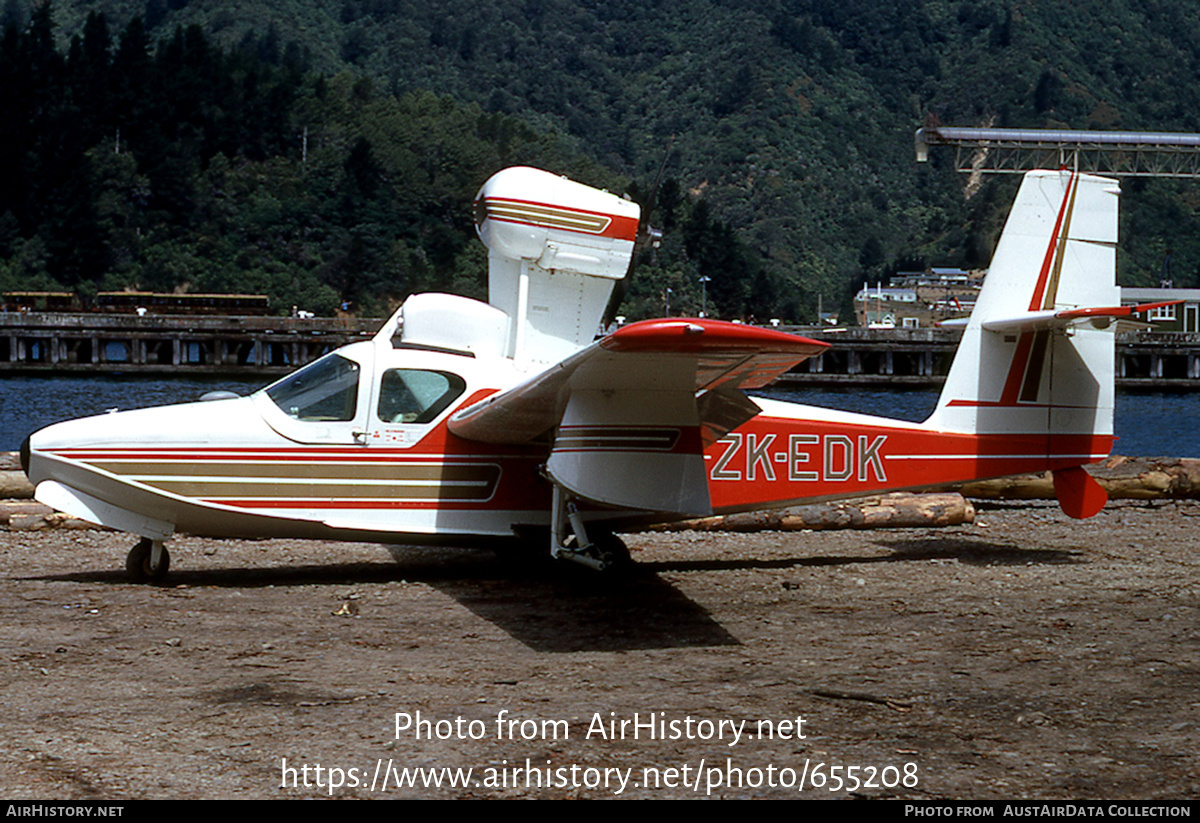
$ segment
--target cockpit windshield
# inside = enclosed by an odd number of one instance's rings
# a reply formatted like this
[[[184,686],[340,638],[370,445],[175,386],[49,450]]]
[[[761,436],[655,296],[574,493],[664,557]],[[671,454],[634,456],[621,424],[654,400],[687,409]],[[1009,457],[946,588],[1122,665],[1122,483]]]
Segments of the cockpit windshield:
[[[330,354],[266,389],[266,393],[275,404],[291,418],[304,421],[351,421],[356,415],[360,369],[357,363],[336,354]]]

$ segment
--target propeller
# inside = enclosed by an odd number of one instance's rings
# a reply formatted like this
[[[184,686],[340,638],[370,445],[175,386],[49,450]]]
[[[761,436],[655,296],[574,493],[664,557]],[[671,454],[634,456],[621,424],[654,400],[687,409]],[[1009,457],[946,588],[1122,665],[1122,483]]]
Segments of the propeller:
[[[671,153],[675,138],[673,134],[669,141],[648,199],[643,207],[644,218],[640,220],[629,265],[624,277],[616,282],[603,316],[603,327],[607,329],[614,321],[621,304],[628,292],[638,257],[648,247],[657,248],[661,242],[663,234],[661,230],[651,226],[649,220],[654,209],[663,174]]]

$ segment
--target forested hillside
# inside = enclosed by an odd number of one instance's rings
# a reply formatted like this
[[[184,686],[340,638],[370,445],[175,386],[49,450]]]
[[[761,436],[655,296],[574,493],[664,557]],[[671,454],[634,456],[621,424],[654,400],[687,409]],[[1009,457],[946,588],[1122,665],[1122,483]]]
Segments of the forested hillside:
[[[899,0],[785,0],[663,3],[616,0],[446,0],[435,5],[401,0],[255,0],[233,7],[206,0],[113,0],[29,9],[23,0],[6,0],[0,22],[0,286],[60,285],[82,291],[125,286],[270,292],[284,310],[294,303],[326,312],[343,301],[370,312],[415,290],[434,288],[481,294],[485,257],[471,233],[469,200],[486,175],[508,163],[530,162],[645,199],[664,157],[667,165],[654,220],[668,229],[663,247],[645,259],[625,310],[631,316],[662,312],[667,287],[675,310],[699,309],[701,275],[710,277],[709,300],[724,315],[811,319],[820,294],[827,306],[842,302],[864,278],[876,279],[901,266],[985,264],[1016,181],[991,180],[969,201],[944,155],[921,167],[913,161],[912,132],[929,117],[959,125],[1200,131],[1196,78],[1200,63],[1200,22],[1173,3],[1102,0],[1049,4]],[[1196,285],[1200,262],[1199,186],[1127,182],[1121,280],[1129,285],[1154,282],[1170,247],[1176,285]]]
[[[55,48],[47,7],[41,7],[23,34],[9,26],[0,45],[0,122],[22,126],[0,128],[0,284],[5,289],[67,287],[87,296],[101,288],[184,289],[202,292],[266,292],[284,312],[293,305],[330,314],[343,301],[369,313],[384,311],[383,303],[412,291],[436,288],[481,294],[484,257],[472,237],[470,201],[485,174],[515,161],[555,166],[602,184],[609,174],[511,118],[421,91],[396,97],[378,92],[370,80],[345,73],[332,77],[302,71],[298,65],[264,63],[254,53],[216,48],[199,28],[181,29],[152,46],[138,17],[115,39],[97,14],[64,54]]]

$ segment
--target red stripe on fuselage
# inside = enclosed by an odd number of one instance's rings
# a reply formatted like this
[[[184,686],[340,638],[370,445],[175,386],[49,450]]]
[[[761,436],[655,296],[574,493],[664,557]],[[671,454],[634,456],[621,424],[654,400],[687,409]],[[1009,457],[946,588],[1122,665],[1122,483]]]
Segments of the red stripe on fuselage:
[[[957,434],[910,428],[800,420],[760,416],[731,432],[705,451],[710,497],[715,511],[750,510],[821,498],[843,498],[898,489],[930,486],[1081,465],[1104,459],[1111,447],[1113,437],[1085,434]]]
[[[372,509],[392,511],[402,509],[504,510],[549,508],[550,486],[538,472],[548,453],[543,448],[539,455],[472,455],[452,454],[415,456],[394,449],[374,456],[375,460],[363,460],[366,451],[338,450],[334,457],[325,450],[284,450],[238,449],[232,458],[229,450],[167,450],[163,449],[59,450],[50,453],[82,464],[95,471],[108,473],[105,463],[145,463],[144,469],[117,475],[118,481],[163,494],[153,480],[140,481],[136,478],[154,474],[157,465],[184,462],[212,467],[208,475],[166,474],[167,479],[181,483],[204,484],[206,476],[220,477],[222,465],[265,465],[294,467],[284,479],[273,475],[239,477],[235,482],[248,483],[312,481],[310,497],[251,498],[234,494],[227,498],[201,493],[192,495],[169,493],[196,502],[250,509]],[[444,466],[497,465],[500,470],[492,495],[486,500],[419,498],[409,499],[335,498],[336,486],[325,485],[331,481],[352,482],[354,478],[326,476],[324,467],[349,464],[391,465],[400,470],[407,466],[437,467]],[[452,482],[445,487],[447,497],[455,494]],[[403,485],[412,479],[397,477],[396,485]]]

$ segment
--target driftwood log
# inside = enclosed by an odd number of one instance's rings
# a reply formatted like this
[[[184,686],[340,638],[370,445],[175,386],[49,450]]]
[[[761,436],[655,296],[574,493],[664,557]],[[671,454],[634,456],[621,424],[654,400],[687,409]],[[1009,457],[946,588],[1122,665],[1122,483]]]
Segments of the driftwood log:
[[[1136,458],[1113,456],[1102,462],[1085,467],[1106,491],[1111,499],[1200,499],[1200,460],[1188,458]],[[1047,472],[1042,474],[1016,476],[964,484],[959,487],[964,496],[975,499],[1055,499],[1051,474]]]
[[[32,499],[34,488],[22,470],[0,470],[0,499]]]
[[[6,526],[13,531],[25,531],[49,528],[81,528],[93,529],[99,527],[86,521],[78,519],[31,500],[8,500],[0,500],[0,525]]]
[[[665,530],[740,531],[781,530],[785,531],[853,528],[861,529],[947,526],[973,522],[975,508],[959,493],[941,493],[919,494],[895,493],[851,500],[803,505],[768,511],[743,513],[681,521],[656,527]]]

